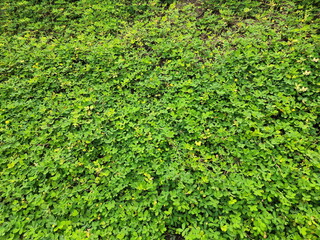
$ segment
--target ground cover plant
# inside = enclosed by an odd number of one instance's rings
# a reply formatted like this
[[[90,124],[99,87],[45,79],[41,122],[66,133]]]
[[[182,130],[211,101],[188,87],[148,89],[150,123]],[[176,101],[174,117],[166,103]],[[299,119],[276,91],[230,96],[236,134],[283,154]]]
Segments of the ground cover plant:
[[[320,157],[319,6],[319,1],[265,0],[226,1],[222,0],[188,1],[70,0],[2,0],[0,6],[0,239],[247,239],[320,239]]]

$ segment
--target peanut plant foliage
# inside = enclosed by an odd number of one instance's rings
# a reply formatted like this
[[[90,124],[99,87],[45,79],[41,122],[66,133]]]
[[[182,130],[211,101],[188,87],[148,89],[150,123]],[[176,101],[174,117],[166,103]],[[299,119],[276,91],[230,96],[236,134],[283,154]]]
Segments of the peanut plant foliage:
[[[63,240],[104,239],[183,239],[190,240],[279,239],[320,239],[320,127],[319,34],[320,24],[319,1],[295,0],[229,0],[196,0],[192,1],[126,0],[2,0],[0,4],[0,239],[59,239]]]

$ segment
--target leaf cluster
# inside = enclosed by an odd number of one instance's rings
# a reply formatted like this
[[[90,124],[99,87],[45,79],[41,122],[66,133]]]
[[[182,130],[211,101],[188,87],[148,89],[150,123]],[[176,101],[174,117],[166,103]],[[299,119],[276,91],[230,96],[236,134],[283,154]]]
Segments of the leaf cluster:
[[[318,239],[320,226],[320,151],[319,14],[315,1],[156,1],[49,0],[45,1],[27,0],[1,1],[0,59],[0,239],[254,239]]]

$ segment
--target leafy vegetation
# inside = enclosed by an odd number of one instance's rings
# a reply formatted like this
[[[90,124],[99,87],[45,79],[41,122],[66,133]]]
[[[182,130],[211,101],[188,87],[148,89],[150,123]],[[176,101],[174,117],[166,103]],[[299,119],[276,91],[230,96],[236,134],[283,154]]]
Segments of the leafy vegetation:
[[[192,1],[66,0],[2,0],[0,19],[0,181],[0,239],[261,239],[320,239],[320,152],[319,14],[318,1],[268,0],[225,1],[221,0]]]

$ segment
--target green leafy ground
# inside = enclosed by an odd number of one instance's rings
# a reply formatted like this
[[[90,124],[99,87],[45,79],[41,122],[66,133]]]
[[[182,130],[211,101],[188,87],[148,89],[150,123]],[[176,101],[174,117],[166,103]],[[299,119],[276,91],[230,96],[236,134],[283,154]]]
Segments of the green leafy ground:
[[[319,26],[319,1],[268,0],[222,1],[176,1],[82,0],[78,1],[56,0],[1,0],[0,9],[0,239],[188,239],[320,239],[320,137]]]

